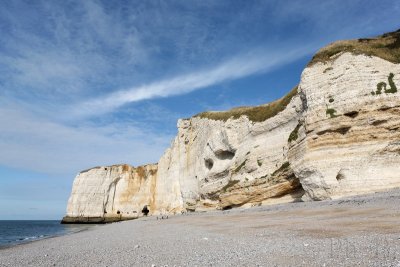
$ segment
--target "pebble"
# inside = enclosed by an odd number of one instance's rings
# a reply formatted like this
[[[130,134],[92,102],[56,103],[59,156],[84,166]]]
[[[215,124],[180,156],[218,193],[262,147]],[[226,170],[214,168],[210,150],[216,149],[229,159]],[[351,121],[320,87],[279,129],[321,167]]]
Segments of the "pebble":
[[[398,232],[391,232],[384,228],[389,225],[394,229],[400,229],[400,223],[396,218],[400,218],[400,189],[389,192],[353,198],[338,205],[338,201],[293,203],[271,206],[257,207],[245,210],[232,209],[229,213],[215,212],[201,214],[193,213],[190,217],[182,216],[173,217],[160,223],[155,220],[140,219],[123,223],[99,226],[90,230],[68,235],[34,242],[0,250],[0,266],[50,266],[55,262],[60,266],[106,266],[268,266],[374,266],[389,266],[400,267],[400,242],[392,242],[400,239]],[[367,200],[362,206],[357,205],[362,200]],[[132,248],[137,249],[136,253],[132,253]],[[52,254],[43,254],[44,250]]]

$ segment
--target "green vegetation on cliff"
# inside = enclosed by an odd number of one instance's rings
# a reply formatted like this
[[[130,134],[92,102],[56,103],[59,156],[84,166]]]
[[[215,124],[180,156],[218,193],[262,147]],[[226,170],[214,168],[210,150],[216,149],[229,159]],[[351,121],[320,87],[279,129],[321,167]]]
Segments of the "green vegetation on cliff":
[[[392,74],[391,72],[388,77],[388,81],[390,88],[391,89],[387,89],[387,84],[384,82],[380,82],[377,84],[377,88],[376,92],[371,92],[372,95],[378,95],[382,93],[382,89],[384,89],[384,91],[387,95],[387,93],[392,93],[392,94],[397,92],[397,88],[393,80],[394,76],[393,72]]]
[[[334,109],[332,108],[328,108],[326,109],[326,113],[327,117],[329,114],[330,118],[334,118],[337,117],[336,113],[338,112]]]
[[[252,107],[240,107],[234,108],[228,111],[210,111],[201,113],[194,116],[195,117],[205,118],[215,120],[219,120],[226,121],[231,118],[236,119],[240,118],[242,116],[247,116],[251,121],[256,122],[261,122],[266,120],[276,115],[280,112],[284,110],[291,100],[297,93],[298,86],[296,86],[285,96],[278,100],[264,105]]]
[[[381,35],[374,38],[364,38],[352,40],[338,41],[331,44],[319,50],[308,64],[309,67],[318,62],[324,63],[332,60],[332,57],[343,52],[350,52],[357,55],[360,54],[364,54],[368,56],[375,56],[394,63],[400,63],[400,28],[399,30]],[[247,106],[239,107],[226,111],[208,111],[197,114],[193,117],[205,118],[215,120],[227,121],[229,119],[237,119],[243,116],[247,116],[252,122],[261,122],[273,117],[285,109],[291,100],[297,93],[298,86],[296,86],[285,96],[278,100],[267,104],[253,107]],[[378,84],[377,94],[379,94],[383,87],[385,93],[393,93],[397,91],[393,82],[389,78],[389,84],[392,89],[385,89],[384,83]],[[328,108],[326,114],[332,118],[336,117],[336,110]],[[329,99],[329,103],[333,103],[334,98]],[[333,69],[330,67],[323,72],[326,72]]]
[[[320,62],[324,63],[330,60],[332,56],[342,52],[350,52],[354,54],[364,54],[370,56],[374,56],[379,57],[388,61],[395,63],[400,63],[400,29],[396,31],[384,34],[374,38],[365,38],[354,40],[338,41],[331,44],[319,50],[313,57],[307,66],[311,66],[316,63]]]
[[[290,134],[288,140],[288,142],[294,141],[298,139],[298,130],[300,129],[301,125],[300,121],[295,128]]]

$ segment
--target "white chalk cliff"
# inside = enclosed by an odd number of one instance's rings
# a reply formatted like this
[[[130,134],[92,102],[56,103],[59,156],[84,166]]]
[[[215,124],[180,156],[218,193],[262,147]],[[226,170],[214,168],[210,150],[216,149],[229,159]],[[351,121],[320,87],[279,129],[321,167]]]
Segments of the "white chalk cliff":
[[[335,43],[319,51],[302,73],[300,84],[285,97],[273,103],[257,107],[243,107],[224,112],[205,112],[188,119],[178,120],[178,134],[158,163],[135,168],[127,165],[116,165],[108,167],[98,167],[79,173],[74,182],[64,222],[104,222],[136,218],[143,215],[142,210],[146,206],[151,214],[174,213],[185,211],[199,211],[305,200],[319,200],[376,191],[400,186],[400,93],[396,86],[400,87],[400,31],[370,39],[363,39]]]
[[[74,181],[73,188],[68,204],[67,211],[67,215],[64,219],[65,222],[85,222],[89,223],[102,222],[109,222],[127,219],[133,219],[142,214],[142,210],[145,205],[154,206],[154,191],[157,174],[157,165],[148,165],[135,168],[125,164],[102,167],[97,167],[83,171],[77,175]]]

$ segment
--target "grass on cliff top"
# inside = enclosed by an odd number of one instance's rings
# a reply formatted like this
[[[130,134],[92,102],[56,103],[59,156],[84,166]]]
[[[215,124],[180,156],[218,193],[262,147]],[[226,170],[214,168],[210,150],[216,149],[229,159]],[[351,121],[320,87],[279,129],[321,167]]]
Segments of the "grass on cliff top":
[[[240,118],[242,116],[247,116],[251,121],[256,122],[261,122],[266,120],[276,115],[280,112],[284,110],[291,100],[297,93],[297,85],[285,96],[280,99],[275,101],[268,104],[252,107],[240,107],[234,108],[228,111],[210,111],[201,113],[194,116],[195,117],[205,118],[213,120],[219,120],[226,121],[231,118],[236,119]]]
[[[332,59],[333,56],[341,52],[350,52],[354,54],[364,54],[368,56],[375,56],[384,59],[393,63],[400,63],[400,28],[398,31],[383,34],[374,38],[365,38],[353,40],[339,41],[333,43],[319,50],[308,64],[309,67],[318,62],[324,63]]]

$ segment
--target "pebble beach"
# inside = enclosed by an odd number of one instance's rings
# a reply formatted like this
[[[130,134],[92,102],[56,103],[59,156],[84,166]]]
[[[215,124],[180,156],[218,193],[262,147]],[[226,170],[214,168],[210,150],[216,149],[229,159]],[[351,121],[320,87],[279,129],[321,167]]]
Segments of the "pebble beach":
[[[237,209],[171,216],[167,219],[159,220],[155,217],[147,217],[135,220],[96,226],[85,231],[64,236],[56,237],[6,248],[0,250],[0,266],[389,266],[400,267],[400,189],[341,199],[316,202],[303,202],[256,207],[248,209]]]

